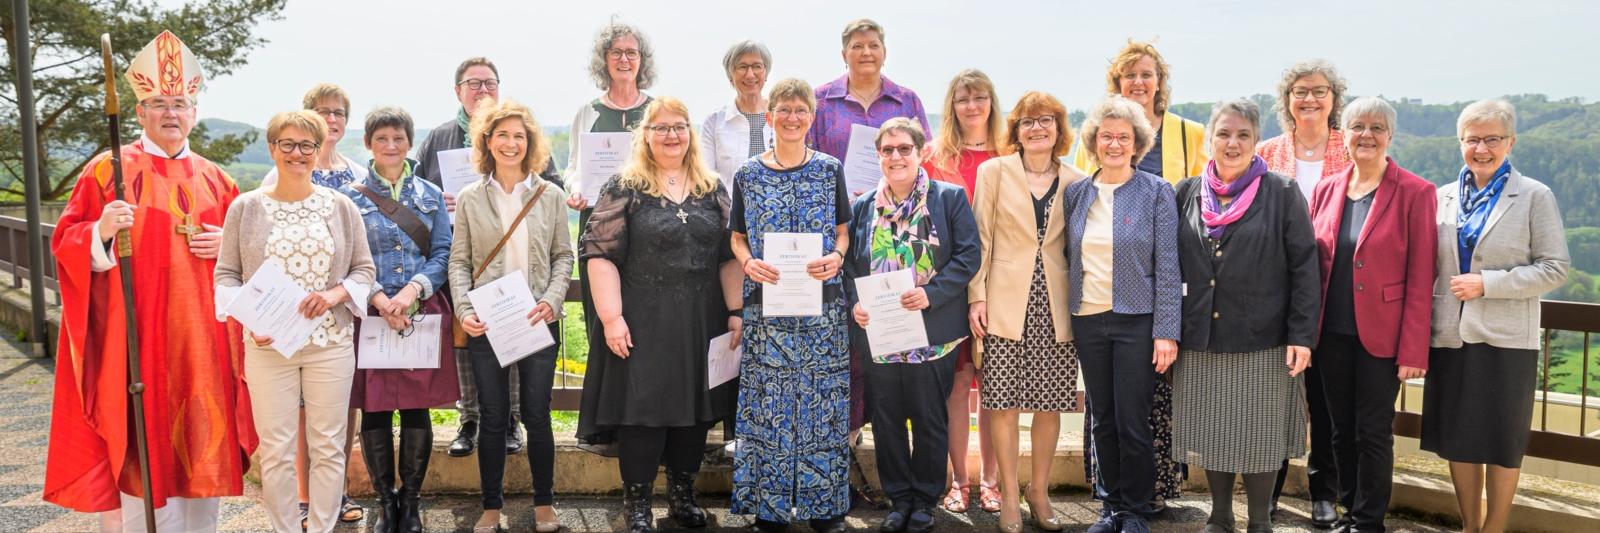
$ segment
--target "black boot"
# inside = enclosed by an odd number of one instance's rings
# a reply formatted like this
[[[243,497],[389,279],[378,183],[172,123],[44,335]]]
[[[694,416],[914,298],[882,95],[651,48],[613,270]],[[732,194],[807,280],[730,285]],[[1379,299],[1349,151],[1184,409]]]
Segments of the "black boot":
[[[707,526],[707,519],[704,510],[697,504],[694,485],[698,472],[685,472],[668,469],[666,475],[668,486],[670,516],[677,522],[679,527],[688,528],[702,528]]]
[[[402,486],[399,491],[400,507],[400,522],[398,532],[403,533],[422,533],[423,524],[420,514],[420,490],[427,472],[433,446],[432,429],[428,428],[402,428],[401,433],[398,466]]]
[[[472,455],[476,449],[478,433],[478,423],[475,421],[464,421],[460,424],[457,437],[453,440],[446,453],[453,457],[464,457]]]
[[[398,498],[395,489],[395,464],[393,436],[390,429],[376,429],[361,432],[360,436],[364,462],[370,477],[377,501],[377,516],[371,529],[372,533],[396,533],[400,515]]]
[[[630,533],[652,533],[654,521],[651,506],[653,483],[625,483],[623,507],[624,513],[624,520]]]

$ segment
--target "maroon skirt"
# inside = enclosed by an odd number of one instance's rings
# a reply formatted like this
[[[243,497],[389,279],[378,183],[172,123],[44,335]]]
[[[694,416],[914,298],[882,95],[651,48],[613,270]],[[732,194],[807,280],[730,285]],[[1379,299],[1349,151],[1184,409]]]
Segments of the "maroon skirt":
[[[433,297],[423,300],[420,313],[445,316],[441,323],[439,368],[435,369],[356,369],[351,390],[351,408],[371,412],[452,406],[460,397],[453,345],[451,310],[442,292],[436,292]],[[360,350],[356,349],[356,359],[360,361]],[[375,310],[369,309],[369,314],[375,314]]]

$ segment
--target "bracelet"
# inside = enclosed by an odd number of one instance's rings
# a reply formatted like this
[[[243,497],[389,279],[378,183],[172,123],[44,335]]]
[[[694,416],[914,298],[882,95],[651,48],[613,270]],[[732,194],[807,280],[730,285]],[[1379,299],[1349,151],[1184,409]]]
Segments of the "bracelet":
[[[844,258],[844,252],[840,250],[835,249],[830,251],[829,254],[837,254],[840,258],[842,261]]]
[[[736,316],[742,318],[743,306],[738,308],[730,309],[728,311],[728,317],[734,317]]]

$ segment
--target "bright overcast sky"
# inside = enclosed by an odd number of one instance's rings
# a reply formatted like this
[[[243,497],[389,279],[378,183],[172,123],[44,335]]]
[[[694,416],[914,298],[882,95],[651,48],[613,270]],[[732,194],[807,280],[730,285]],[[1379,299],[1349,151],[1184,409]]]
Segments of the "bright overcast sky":
[[[1600,18],[1600,3],[1580,0],[1517,2],[1468,0],[1447,2],[1351,0],[1340,2],[1226,1],[1150,2],[870,0],[792,2],[568,0],[545,1],[291,0],[282,20],[265,22],[257,30],[269,43],[249,53],[249,63],[229,76],[211,79],[201,99],[200,115],[263,125],[273,112],[297,108],[303,91],[318,81],[341,84],[353,97],[352,119],[383,103],[407,108],[423,128],[435,125],[454,115],[453,70],[463,58],[484,54],[498,64],[503,95],[530,105],[543,124],[568,125],[578,107],[600,93],[586,75],[593,34],[614,14],[640,28],[654,43],[659,78],[648,93],[683,98],[697,118],[731,101],[732,93],[719,61],[729,44],[748,37],[767,43],[775,56],[769,81],[797,76],[817,85],[843,74],[838,34],[849,19],[869,16],[886,27],[886,76],[918,92],[930,112],[938,112],[949,80],[961,68],[978,67],[994,78],[1005,109],[1025,90],[1045,90],[1080,110],[1103,94],[1106,62],[1127,38],[1154,39],[1172,67],[1174,102],[1207,101],[1272,91],[1282,70],[1297,60],[1319,57],[1334,61],[1350,83],[1351,92],[1447,102],[1523,93],[1600,99],[1600,71],[1590,62],[1600,55],[1592,24]]]

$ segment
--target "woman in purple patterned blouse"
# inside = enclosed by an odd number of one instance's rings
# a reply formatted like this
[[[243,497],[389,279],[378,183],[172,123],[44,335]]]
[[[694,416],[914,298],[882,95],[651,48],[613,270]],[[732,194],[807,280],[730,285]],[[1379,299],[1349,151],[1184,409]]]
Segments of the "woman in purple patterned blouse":
[[[930,130],[921,101],[913,91],[895,84],[880,73],[886,56],[883,28],[871,19],[858,19],[848,23],[841,36],[843,48],[841,55],[847,66],[846,74],[816,88],[817,110],[807,141],[813,148],[847,163],[847,149],[852,125],[859,124],[876,128],[891,118],[904,117],[916,120],[925,132]],[[853,195],[864,191],[851,189]]]

